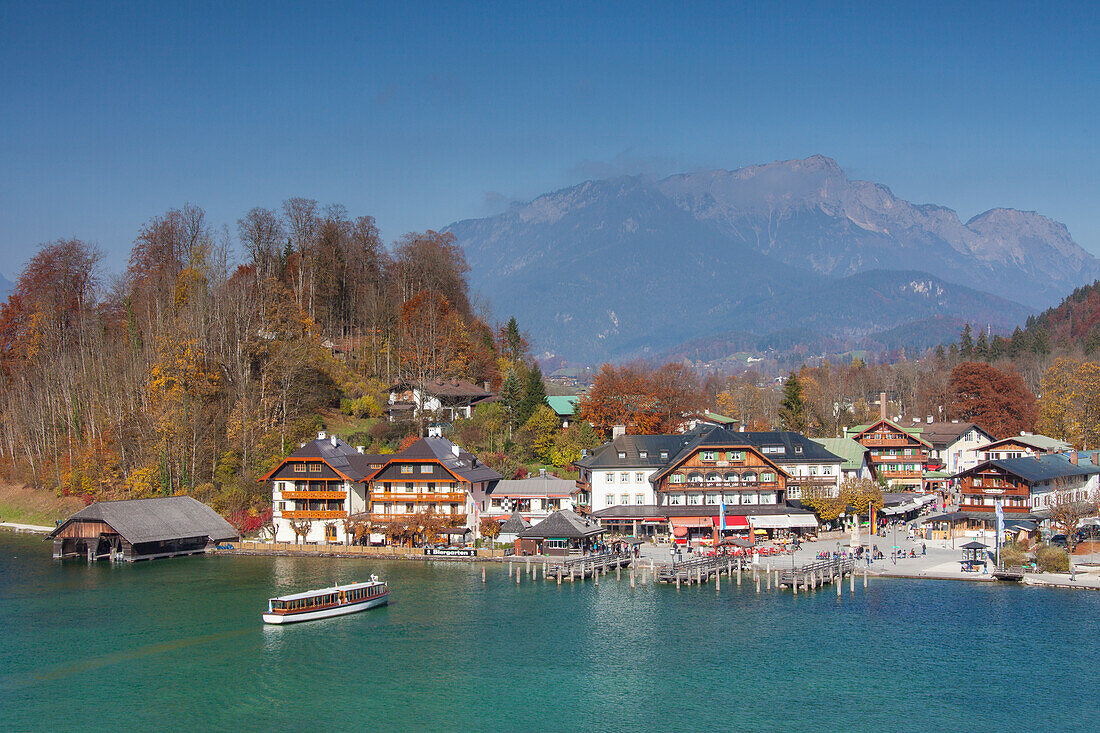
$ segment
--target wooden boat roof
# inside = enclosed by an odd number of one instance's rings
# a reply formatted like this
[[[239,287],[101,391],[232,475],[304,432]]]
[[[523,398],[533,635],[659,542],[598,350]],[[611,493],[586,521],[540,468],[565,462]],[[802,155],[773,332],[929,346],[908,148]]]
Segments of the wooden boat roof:
[[[211,508],[189,496],[166,497],[98,502],[90,505],[72,515],[48,536],[53,537],[73,523],[87,521],[104,523],[129,543],[134,544],[199,537],[206,537],[215,542],[236,539],[239,534],[237,530]]]
[[[329,587],[280,596],[268,599],[272,601],[283,601],[294,600],[322,595],[335,592],[353,590],[360,588],[376,585],[385,585],[384,581],[366,581]]]

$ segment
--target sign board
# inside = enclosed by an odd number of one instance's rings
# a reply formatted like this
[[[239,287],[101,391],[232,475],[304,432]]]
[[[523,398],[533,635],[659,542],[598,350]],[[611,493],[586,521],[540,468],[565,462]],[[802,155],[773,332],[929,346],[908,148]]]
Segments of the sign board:
[[[476,548],[433,548],[428,547],[424,548],[424,555],[437,556],[464,557],[477,557],[477,552]]]

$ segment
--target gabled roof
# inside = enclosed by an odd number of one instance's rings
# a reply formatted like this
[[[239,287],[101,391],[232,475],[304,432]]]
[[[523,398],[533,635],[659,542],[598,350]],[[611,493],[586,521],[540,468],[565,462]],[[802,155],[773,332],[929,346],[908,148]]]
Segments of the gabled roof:
[[[429,460],[437,461],[458,478],[473,483],[488,481],[499,481],[502,477],[498,472],[481,462],[472,454],[458,447],[457,455],[454,450],[457,446],[447,439],[439,437],[419,439],[403,451],[386,457],[389,463],[397,463],[405,461]]]
[[[550,408],[557,414],[562,417],[566,417],[574,415],[578,401],[579,402],[579,396],[547,396],[545,399]]]
[[[867,448],[852,438],[819,438],[813,440],[822,445],[825,449],[843,460],[842,470],[853,471],[859,470],[864,465]]]
[[[540,539],[555,538],[582,539],[601,534],[607,531],[594,520],[581,517],[571,510],[565,509],[555,512],[539,523],[521,533],[518,537]]]
[[[390,389],[394,391],[409,387],[420,389],[424,392],[432,395],[457,398],[461,397],[479,399],[490,398],[491,393],[468,381],[456,378],[450,379],[439,379],[422,382],[411,380],[394,384]]]
[[[740,432],[733,434],[740,437],[746,444],[761,448],[765,446],[781,446],[784,452],[777,454],[767,454],[768,458],[777,463],[840,463],[842,458],[830,451],[819,442],[809,438],[800,433],[789,431],[762,431],[758,432]]]
[[[492,492],[492,496],[548,496],[565,497],[570,495],[577,489],[574,481],[548,475],[546,476],[533,476],[525,479],[511,480],[502,480],[497,483]]]
[[[685,446],[697,438],[696,434],[689,433],[680,435],[630,435],[620,436],[598,448],[591,455],[576,461],[576,465],[590,469],[611,468],[662,467]],[[663,461],[660,456],[662,450],[668,454]],[[625,454],[624,458],[617,457],[620,452]],[[640,457],[642,452],[648,453],[645,458]]]
[[[885,424],[899,432],[904,433],[926,445],[932,447],[930,443],[922,437],[923,431],[923,427],[918,427],[914,426],[904,427],[893,421],[885,417],[867,425],[862,425],[851,428],[851,437],[858,439],[863,434],[877,427],[882,424]]]
[[[905,422],[906,430],[920,429],[920,437],[929,442],[934,449],[942,450],[947,448],[971,430],[977,430],[990,441],[994,439],[992,435],[973,422],[942,422],[911,423]]]
[[[321,459],[331,468],[346,479],[353,481],[359,481],[375,471],[369,467],[373,464],[383,464],[390,459],[392,455],[380,455],[360,454],[356,448],[334,436],[314,439],[308,442],[281,461],[270,471],[258,480],[263,481],[269,478],[288,462],[299,460],[312,460]]]
[[[90,505],[72,515],[48,536],[53,537],[70,524],[80,521],[100,521],[107,525],[129,543],[134,544],[199,537],[207,537],[214,542],[238,538],[238,531],[211,508],[189,496],[173,496],[143,499],[99,502]]]
[[[514,534],[518,534],[531,527],[530,522],[523,518],[521,514],[515,512],[500,526],[500,533]]]
[[[1054,455],[1044,455],[988,461],[957,474],[959,477],[974,474],[993,466],[1022,479],[1029,484],[1040,483],[1066,477],[1100,474],[1100,467],[1091,463],[1075,465],[1064,456]]]
[[[650,481],[655,483],[663,476],[677,467],[692,454],[699,450],[710,448],[735,447],[747,447],[752,449],[761,456],[765,463],[784,476],[790,475],[777,465],[772,457],[761,452],[760,447],[744,439],[745,433],[731,431],[717,426],[702,434],[694,435],[695,439],[686,445],[662,468],[650,476]]]
[[[1070,444],[1059,439],[1040,434],[1022,434],[1001,439],[975,449],[985,451],[991,450],[1008,443],[1016,443],[1031,447],[1036,450],[1046,452],[1054,452],[1068,450],[1072,448]]]

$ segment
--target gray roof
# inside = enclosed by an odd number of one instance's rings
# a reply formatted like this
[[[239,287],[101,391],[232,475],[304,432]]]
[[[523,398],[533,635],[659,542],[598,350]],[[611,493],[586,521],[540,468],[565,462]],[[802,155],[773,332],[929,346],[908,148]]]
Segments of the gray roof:
[[[357,449],[341,439],[333,436],[309,441],[281,462],[280,466],[287,461],[304,458],[321,458],[333,469],[355,481],[361,480],[375,470],[369,466],[386,463],[393,455],[372,455],[359,453]]]
[[[898,421],[905,427],[921,428],[921,437],[930,443],[934,449],[942,450],[947,448],[972,429],[976,429],[990,440],[994,439],[989,433],[973,422],[927,422],[917,423],[910,421]]]
[[[518,534],[531,527],[530,522],[523,518],[521,514],[515,512],[500,526],[500,532],[510,534]]]
[[[1014,442],[1029,446],[1039,451],[1050,452],[1068,450],[1072,448],[1070,444],[1059,439],[1040,434],[1022,434],[998,440],[985,446],[981,446],[975,450],[987,451],[995,449],[1003,443]]]
[[[575,481],[562,479],[554,476],[543,476],[539,475],[524,479],[510,480],[502,480],[498,482],[492,492],[492,496],[569,496],[577,489]]]
[[[566,509],[555,512],[538,524],[520,533],[520,538],[534,538],[538,539],[557,538],[581,539],[605,533],[605,529],[594,520],[582,518],[571,510]]]
[[[761,448],[765,446],[781,446],[784,452],[764,454],[772,461],[778,463],[842,463],[844,459],[828,450],[824,445],[800,433],[790,431],[742,432],[727,431],[736,439],[740,439],[745,444]]]
[[[502,478],[499,473],[477,460],[476,456],[460,448],[456,457],[454,450],[457,446],[447,439],[433,437],[420,439],[400,453],[388,456],[388,459],[394,462],[405,460],[430,459],[437,460],[450,472],[472,483],[487,481],[497,481]]]
[[[577,461],[576,465],[588,468],[648,467],[657,468],[662,467],[686,445],[690,444],[697,436],[693,434],[681,434],[679,435],[628,435],[620,436],[596,449],[594,453]],[[663,450],[666,454],[666,458],[662,460],[660,456]],[[625,454],[623,458],[618,457],[620,452]],[[647,454],[645,458],[640,457],[643,452]]]
[[[206,536],[213,542],[238,538],[238,531],[212,509],[189,496],[173,496],[156,498],[100,502],[94,503],[75,513],[49,535],[54,536],[71,523],[83,520],[104,522],[124,539],[132,544]]]
[[[1091,463],[1074,465],[1063,455],[1043,455],[988,461],[957,475],[962,476],[980,471],[991,465],[1001,469],[1018,477],[1030,484],[1040,483],[1066,477],[1100,474],[1100,467]]]

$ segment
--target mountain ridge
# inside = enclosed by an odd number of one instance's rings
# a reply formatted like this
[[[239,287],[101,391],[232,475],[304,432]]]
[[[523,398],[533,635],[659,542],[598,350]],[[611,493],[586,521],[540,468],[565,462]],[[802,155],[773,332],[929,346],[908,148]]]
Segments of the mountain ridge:
[[[936,204],[915,204],[897,198],[885,184],[850,180],[835,161],[822,155],[725,171],[721,169],[677,174],[656,180],[639,175],[587,180],[514,205],[496,216],[458,221],[446,227],[467,252],[473,286],[489,296],[499,315],[515,315],[535,337],[544,355],[582,361],[625,358],[662,351],[707,335],[742,330],[762,335],[789,328],[806,328],[846,342],[935,317],[975,320],[985,312],[995,327],[1010,329],[1032,310],[1056,301],[1076,285],[1100,277],[1100,261],[1076,245],[1065,226],[1033,212],[995,207],[963,223],[954,210]],[[891,287],[874,295],[893,314],[887,319],[868,311],[853,318],[830,307],[830,299],[844,299],[835,282],[873,271]],[[919,280],[923,273],[935,278],[936,298],[920,300],[898,286],[907,277]],[[866,289],[868,279],[849,281]]]

